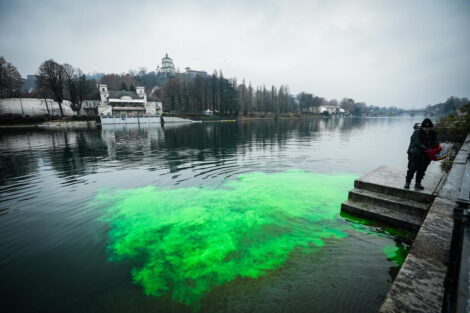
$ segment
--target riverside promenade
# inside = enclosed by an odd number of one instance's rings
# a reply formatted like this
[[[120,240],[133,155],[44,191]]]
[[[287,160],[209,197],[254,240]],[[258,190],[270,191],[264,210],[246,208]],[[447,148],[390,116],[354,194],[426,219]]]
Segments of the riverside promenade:
[[[457,312],[469,312],[468,299],[461,299],[463,294],[468,296],[468,291],[461,288],[468,289],[468,279],[456,287],[449,288],[449,284],[457,285],[449,280],[447,274],[451,263],[451,272],[460,265],[451,262],[450,258],[452,235],[454,227],[454,209],[462,203],[462,197],[468,197],[469,183],[468,177],[470,166],[470,134],[459,151],[447,176],[436,171],[427,173],[423,184],[425,189],[421,191],[411,189],[407,190],[403,189],[405,171],[382,166],[355,181],[355,188],[349,192],[349,200],[342,204],[342,210],[357,215],[387,223],[396,227],[412,230],[418,232],[404,263],[394,281],[378,313],[396,313],[403,312],[426,313]],[[470,277],[467,266],[463,263],[461,277]],[[451,303],[452,311],[448,310],[449,306],[447,301],[450,297],[455,302],[462,302],[459,306]],[[455,288],[452,296],[446,296],[446,284],[448,289]]]

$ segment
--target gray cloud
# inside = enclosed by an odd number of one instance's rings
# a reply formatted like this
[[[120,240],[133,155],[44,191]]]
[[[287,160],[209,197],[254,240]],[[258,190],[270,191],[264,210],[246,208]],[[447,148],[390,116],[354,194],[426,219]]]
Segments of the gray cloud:
[[[186,66],[211,72],[215,69],[221,69],[225,76],[251,81],[254,85],[288,84],[294,93],[306,91],[329,98],[351,97],[371,104],[385,106],[418,107],[444,100],[449,96],[469,96],[470,74],[470,1],[464,1],[297,1],[138,1],[63,1],[55,0],[33,1],[12,1],[0,0],[0,54],[17,66],[22,75],[35,73],[40,63],[49,58],[72,64],[85,71],[124,72],[131,68],[144,66],[154,70],[167,51],[182,71]]]

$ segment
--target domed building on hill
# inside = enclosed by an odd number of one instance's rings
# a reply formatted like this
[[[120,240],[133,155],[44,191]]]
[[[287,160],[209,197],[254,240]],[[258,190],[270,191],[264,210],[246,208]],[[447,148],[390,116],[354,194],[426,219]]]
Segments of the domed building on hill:
[[[166,77],[170,77],[175,75],[175,67],[172,59],[166,54],[164,58],[162,58],[162,65],[160,69],[160,72],[162,76]]]
[[[161,79],[163,83],[168,79],[172,77],[179,76],[184,76],[189,78],[193,78],[199,75],[205,77],[208,75],[205,71],[194,70],[189,67],[185,68],[186,72],[180,73],[179,71],[175,70],[175,66],[173,62],[173,59],[169,57],[167,53],[166,52],[165,57],[162,58],[162,63],[161,67],[157,68],[158,75],[160,79]]]

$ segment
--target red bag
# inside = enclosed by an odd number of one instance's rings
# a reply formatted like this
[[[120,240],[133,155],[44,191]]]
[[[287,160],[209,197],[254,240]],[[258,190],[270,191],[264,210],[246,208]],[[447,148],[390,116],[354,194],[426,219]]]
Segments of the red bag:
[[[444,153],[441,153],[442,149],[443,148],[439,145],[438,145],[433,148],[434,149],[426,150],[424,151],[431,160],[435,161],[444,159],[446,157]]]

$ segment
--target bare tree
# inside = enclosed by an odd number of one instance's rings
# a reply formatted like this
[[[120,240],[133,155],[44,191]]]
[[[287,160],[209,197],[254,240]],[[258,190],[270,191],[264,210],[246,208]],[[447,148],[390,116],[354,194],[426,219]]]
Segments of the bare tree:
[[[62,65],[64,69],[65,86],[68,96],[68,97],[71,102],[71,107],[75,112],[75,109],[77,105],[77,100],[76,79],[76,75],[75,68],[71,65],[66,63]]]
[[[125,83],[127,87],[128,86],[132,85],[137,86],[139,86],[139,84],[134,78],[131,74],[118,74],[110,73],[112,74],[107,74],[102,77],[101,76],[100,83],[102,84],[106,84],[109,90],[120,90],[122,83]]]
[[[87,81],[86,76],[78,67],[75,72],[75,82],[77,98],[76,101],[76,107],[77,115],[78,115],[81,109],[83,101],[88,97],[92,97],[96,90],[96,82],[93,80],[88,80]]]
[[[80,68],[75,68],[69,64],[63,64],[64,69],[66,88],[72,105],[71,107],[74,112],[79,116],[82,104],[86,97],[90,97],[96,88],[96,81],[87,80],[85,75]]]
[[[50,117],[55,114],[50,112],[53,111],[53,107],[49,108],[49,104],[48,99],[50,99],[54,97],[54,96],[50,90],[50,89],[43,86],[40,87],[35,89],[34,97],[35,95],[35,97],[44,99],[48,116]]]
[[[63,112],[62,103],[64,99],[65,77],[65,71],[64,66],[56,62],[52,59],[44,61],[40,66],[37,74],[38,84],[40,88],[43,87],[49,89],[54,96],[54,100],[58,102],[60,111],[62,117],[64,116]]]
[[[15,96],[19,96],[22,82],[21,77],[16,67],[10,63],[6,61],[3,57],[0,57],[0,98],[9,98]]]

